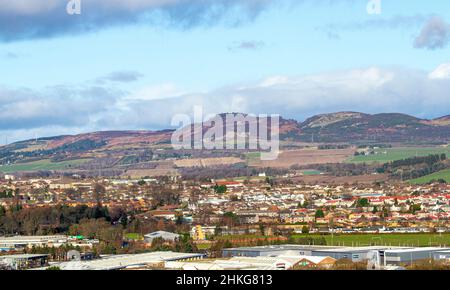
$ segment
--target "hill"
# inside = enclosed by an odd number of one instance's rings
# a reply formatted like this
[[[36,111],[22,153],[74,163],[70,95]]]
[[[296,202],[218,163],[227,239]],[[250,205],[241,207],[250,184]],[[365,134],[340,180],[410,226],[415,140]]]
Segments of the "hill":
[[[371,115],[367,114],[350,112],[337,113],[315,116],[300,124],[300,131],[299,140],[307,141],[313,138],[317,142],[370,142],[374,143],[379,142],[396,143],[446,143],[450,138],[450,124],[446,124],[447,117],[440,118],[433,120],[426,120],[403,114],[393,113],[387,113]]]
[[[163,130],[161,131],[113,131],[97,132],[75,135],[67,135],[22,141],[0,147],[0,166],[12,164],[19,166],[2,170],[10,172],[15,168],[34,170],[80,168],[87,170],[97,170],[101,168],[120,168],[125,173],[128,169],[137,170],[145,170],[151,168],[159,168],[157,164],[150,164],[149,162],[173,160],[187,158],[219,158],[226,157],[233,161],[237,158],[245,159],[241,153],[231,150],[202,151],[174,150],[170,145],[173,130]],[[314,116],[302,122],[290,119],[280,118],[280,138],[283,146],[303,146],[307,143],[320,143],[330,144],[343,143],[351,145],[371,144],[422,145],[448,144],[450,137],[450,115],[432,120],[426,120],[403,114],[394,113],[374,114],[374,115],[356,112],[340,112]],[[163,163],[162,168],[174,168],[173,164]],[[202,126],[203,132],[208,130],[209,126]],[[187,130],[199,125],[185,127]],[[250,122],[258,120],[250,118]],[[54,162],[66,162],[59,164]]]

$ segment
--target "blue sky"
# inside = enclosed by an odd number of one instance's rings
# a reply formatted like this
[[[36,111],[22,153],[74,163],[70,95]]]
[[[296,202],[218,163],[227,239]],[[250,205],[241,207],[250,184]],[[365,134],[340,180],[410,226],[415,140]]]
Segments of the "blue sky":
[[[43,0],[38,8],[33,0],[18,0],[19,6],[0,0],[0,106],[5,113],[0,119],[0,134],[17,140],[38,135],[70,134],[97,130],[120,129],[158,129],[167,127],[173,114],[192,112],[193,105],[203,105],[208,112],[238,110],[253,113],[276,113],[301,120],[314,114],[345,110],[363,110],[370,113],[394,111],[430,118],[448,114],[450,69],[446,64],[450,63],[450,3],[446,1],[381,0],[382,14],[369,15],[366,10],[368,0],[309,1],[229,0],[229,6],[222,5],[223,0],[144,0],[114,1],[88,0],[81,0],[83,14],[68,16],[62,1]]]

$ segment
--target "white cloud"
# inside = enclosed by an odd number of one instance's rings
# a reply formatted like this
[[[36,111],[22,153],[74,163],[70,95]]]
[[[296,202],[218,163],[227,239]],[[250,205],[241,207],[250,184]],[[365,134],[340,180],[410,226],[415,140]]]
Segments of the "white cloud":
[[[151,100],[164,99],[182,95],[186,93],[186,92],[182,90],[172,83],[157,84],[159,85],[150,86],[140,89],[132,93],[126,97],[126,100]]]
[[[26,16],[51,11],[60,6],[63,1],[57,0],[46,0],[42,1],[28,0],[13,0],[15,1],[7,0],[0,0],[0,12],[17,14],[18,15],[22,15]]]
[[[428,76],[432,79],[450,79],[450,63],[444,63],[446,64],[442,64],[432,72]]]
[[[129,127],[136,126],[140,128],[167,127],[170,121],[171,116],[181,113],[191,114],[194,106],[202,105],[206,114],[228,112],[233,112],[279,114],[285,117],[302,120],[315,114],[339,111],[358,111],[370,113],[389,112],[397,112],[410,114],[422,117],[435,117],[449,114],[450,102],[448,95],[450,88],[450,80],[438,81],[429,77],[427,72],[411,69],[371,67],[373,68],[340,71],[331,73],[300,76],[296,77],[282,76],[269,77],[258,82],[225,87],[204,93],[193,93],[170,98],[146,99],[137,99],[127,102],[114,116],[114,123]],[[105,116],[104,122],[111,121],[110,116]]]
[[[289,82],[289,78],[285,76],[271,76],[273,77],[269,77],[262,81],[260,84],[261,87],[271,87],[271,86],[287,84]]]

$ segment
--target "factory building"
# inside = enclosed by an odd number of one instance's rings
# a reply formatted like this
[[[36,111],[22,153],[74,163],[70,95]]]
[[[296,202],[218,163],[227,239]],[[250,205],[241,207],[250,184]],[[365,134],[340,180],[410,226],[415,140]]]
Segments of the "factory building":
[[[434,258],[436,253],[446,250],[448,251],[450,249],[436,248],[428,247],[424,248],[416,248],[394,249],[384,250],[384,266],[395,266],[407,264],[412,264],[417,261],[430,259]]]
[[[232,248],[224,249],[222,252],[223,257],[257,257],[264,256],[273,257],[283,255],[292,255],[307,256],[311,256],[314,251],[322,249],[333,249],[336,247],[318,246],[296,245],[275,245],[271,246],[244,247],[236,248]]]
[[[387,247],[367,246],[369,247],[342,247],[330,249],[320,249],[312,251],[312,256],[322,256],[320,257],[328,256],[333,258],[337,260],[345,259],[350,260],[353,262],[360,262],[368,260],[369,258],[368,256],[370,252],[375,251],[384,251]]]
[[[366,260],[369,252],[387,249],[387,247],[344,247],[322,246],[292,245],[282,245],[278,246],[247,247],[239,248],[223,249],[223,257],[234,257],[238,256],[251,257],[268,256],[291,255],[308,256],[327,257],[331,257],[337,260],[344,259],[348,259],[354,262],[358,262]]]
[[[68,242],[67,236],[59,235],[54,235],[52,236],[22,236],[4,237],[0,237],[0,251],[19,250],[24,248],[39,247],[48,246],[46,247],[59,246]]]
[[[58,267],[62,270],[110,270],[133,269],[160,268],[164,268],[165,263],[169,262],[190,261],[196,261],[204,258],[205,254],[189,253],[167,252],[151,252],[149,253],[137,254],[115,255],[105,257],[98,259],[83,261],[73,261],[54,264],[54,266]]]
[[[356,262],[361,262],[370,260],[374,260],[378,266],[397,266],[405,264],[410,264],[416,261],[427,259],[432,259],[438,257],[441,259],[448,259],[450,256],[450,249],[440,248],[418,248],[396,247],[375,246],[359,247],[341,247],[319,246],[287,245],[282,245],[278,246],[247,247],[239,248],[223,249],[223,257],[262,257],[260,256],[274,257],[284,255],[292,255],[303,256],[301,255],[320,257],[330,257],[337,260],[346,259]]]
[[[434,253],[433,255],[433,259],[438,261],[442,261],[450,263],[450,250],[442,250],[444,251],[439,251]]]

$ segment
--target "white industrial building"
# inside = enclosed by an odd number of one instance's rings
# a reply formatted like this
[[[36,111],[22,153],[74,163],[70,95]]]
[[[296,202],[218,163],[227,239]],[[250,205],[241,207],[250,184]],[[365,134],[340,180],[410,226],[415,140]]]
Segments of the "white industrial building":
[[[404,264],[412,264],[417,261],[421,260],[434,259],[435,253],[440,252],[444,250],[450,250],[448,249],[428,247],[423,248],[414,248],[394,249],[390,249],[380,253],[382,256],[384,253],[384,266],[396,266]]]
[[[330,267],[336,260],[329,257],[298,256],[283,256],[271,257],[266,256],[254,257],[235,257],[227,259],[207,260],[180,262],[168,262],[164,265],[166,269],[197,270],[285,270],[292,269],[294,266],[299,265],[307,267],[313,265],[314,267],[321,266],[324,268]]]
[[[434,260],[441,261],[450,262],[450,249],[445,250],[439,251],[434,253],[433,258]]]
[[[106,256],[100,259],[85,261],[75,261],[51,264],[52,266],[56,266],[63,270],[115,270],[135,268],[141,268],[152,267],[163,268],[165,262],[182,261],[190,261],[203,259],[205,255],[204,254],[188,253],[164,252],[149,252],[151,253]]]
[[[49,247],[58,245],[68,242],[68,236],[58,235],[54,235],[52,236],[22,236],[4,237],[0,237],[0,251],[5,251],[24,248],[29,248],[34,246],[36,247],[49,246]]]
[[[337,260],[344,259],[350,260],[353,262],[358,262],[371,261],[375,269],[376,268],[411,264],[417,261],[429,259],[450,259],[450,248],[426,247],[420,248],[402,247],[370,246],[364,247],[343,247],[321,246],[285,245],[278,246],[245,247],[239,248],[231,248],[223,250],[223,257],[273,257],[285,255],[305,255],[319,257],[330,257]]]
[[[76,239],[71,239],[70,237],[63,235],[50,235],[48,236],[20,236],[4,237],[0,237],[0,252],[4,251],[5,252],[13,250],[21,250],[25,248],[40,247],[53,247],[57,248],[63,245],[69,244],[73,246],[87,247],[91,248],[95,244],[99,242],[96,240],[85,240],[81,241]]]

